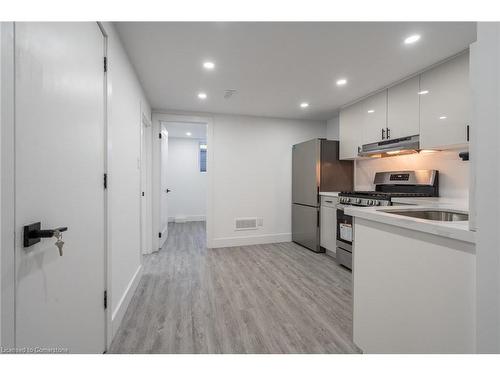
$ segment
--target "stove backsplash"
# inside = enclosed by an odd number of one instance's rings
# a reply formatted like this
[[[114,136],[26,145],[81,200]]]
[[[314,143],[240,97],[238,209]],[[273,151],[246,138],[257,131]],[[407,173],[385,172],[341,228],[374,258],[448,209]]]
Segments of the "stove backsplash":
[[[365,159],[356,161],[355,178],[355,190],[374,190],[373,180],[375,172],[382,171],[411,170],[424,169],[435,169],[439,171],[439,184],[440,196],[444,198],[463,200],[465,204],[468,200],[469,182],[469,174],[470,162],[465,162],[461,160],[456,150],[451,151],[443,151],[427,153],[423,153],[392,157],[372,159]]]

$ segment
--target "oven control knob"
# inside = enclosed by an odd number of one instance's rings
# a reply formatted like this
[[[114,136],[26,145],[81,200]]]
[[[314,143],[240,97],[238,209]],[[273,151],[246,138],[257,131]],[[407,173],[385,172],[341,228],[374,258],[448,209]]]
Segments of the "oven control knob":
[[[373,200],[369,200],[368,199],[367,204],[370,206],[374,204],[374,201]]]
[[[358,204],[362,203],[361,202],[361,199],[358,198],[354,201]]]
[[[378,206],[382,203],[380,201],[376,201],[375,204],[376,205]]]

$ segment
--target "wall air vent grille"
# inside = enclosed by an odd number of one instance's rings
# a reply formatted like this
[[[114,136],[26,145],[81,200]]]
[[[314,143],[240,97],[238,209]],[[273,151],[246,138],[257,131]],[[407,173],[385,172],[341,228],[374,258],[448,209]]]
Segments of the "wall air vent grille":
[[[258,218],[236,218],[235,221],[235,230],[239,231],[240,230],[253,230],[257,229],[258,223]]]

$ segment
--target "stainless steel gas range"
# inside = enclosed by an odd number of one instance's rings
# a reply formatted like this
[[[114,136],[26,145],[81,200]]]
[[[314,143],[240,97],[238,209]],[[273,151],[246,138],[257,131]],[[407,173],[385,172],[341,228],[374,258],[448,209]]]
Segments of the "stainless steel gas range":
[[[359,191],[343,192],[339,193],[339,203],[337,207],[337,217],[336,258],[338,263],[352,270],[353,232],[353,220],[351,216],[344,213],[345,206],[358,206],[362,207],[385,206],[393,205],[393,198],[402,198],[435,197],[439,196],[438,170],[413,170],[408,171],[376,172],[374,179],[375,191]]]

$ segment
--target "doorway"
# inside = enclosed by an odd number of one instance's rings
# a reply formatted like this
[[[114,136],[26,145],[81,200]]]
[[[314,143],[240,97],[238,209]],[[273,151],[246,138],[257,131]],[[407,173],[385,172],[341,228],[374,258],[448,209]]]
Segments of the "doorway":
[[[207,154],[208,150],[207,139],[207,123],[162,121],[162,137],[163,135],[161,150],[162,195],[161,204],[161,223],[168,237],[168,226],[194,222],[205,222],[207,214],[207,187],[208,183],[207,176],[208,171],[207,164]]]
[[[158,142],[153,143],[153,233],[158,232],[157,250],[161,249],[169,235],[168,227],[188,223],[197,223],[205,227],[206,238],[208,247],[210,247],[211,219],[211,159],[212,151],[210,145],[213,131],[211,118],[185,115],[175,115],[160,113],[153,113],[153,133],[158,132]]]

